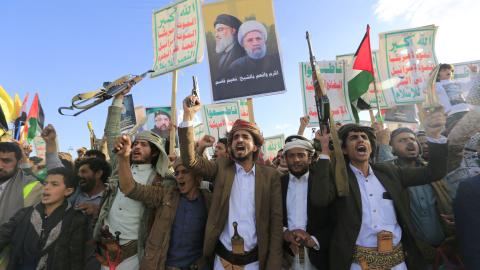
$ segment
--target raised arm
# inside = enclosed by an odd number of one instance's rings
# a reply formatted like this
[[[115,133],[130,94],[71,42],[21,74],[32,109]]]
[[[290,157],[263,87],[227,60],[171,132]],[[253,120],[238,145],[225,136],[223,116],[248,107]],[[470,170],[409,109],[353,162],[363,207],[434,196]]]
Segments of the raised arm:
[[[48,170],[59,167],[63,167],[63,165],[58,155],[57,138],[56,129],[52,126],[54,125],[49,124],[42,130],[41,137],[45,140],[46,146],[46,166]]]
[[[317,134],[316,137],[321,145],[321,151],[318,160],[313,163],[311,171],[313,181],[311,186],[312,190],[309,194],[309,198],[315,207],[322,207],[326,206],[332,202],[336,197],[336,190],[334,182],[334,177],[332,172],[331,167],[329,156],[330,156],[329,143],[329,134],[325,134],[321,135]]]
[[[390,139],[391,133],[389,129],[388,128],[384,128],[382,123],[376,122],[372,124],[372,126],[375,132],[378,147],[378,151],[375,163],[388,161],[391,160],[395,159],[395,157],[392,152],[392,148],[390,145]],[[375,149],[372,150],[375,151]]]
[[[108,151],[108,155],[111,159],[110,162],[113,168],[116,161],[115,153],[113,153],[113,148],[117,138],[120,134],[120,130],[121,114],[123,108],[123,104],[124,96],[130,91],[131,87],[130,85],[127,89],[113,98],[112,105],[108,109],[107,119],[105,124],[104,133],[104,137],[106,138]]]
[[[204,135],[201,139],[197,141],[196,154],[200,156],[203,156],[205,149],[209,147],[212,147],[215,142],[215,138],[212,136],[208,135]]]
[[[199,174],[203,176],[210,177],[214,177],[217,172],[217,165],[216,163],[196,154],[195,149],[194,132],[193,123],[192,123],[195,113],[199,111],[201,104],[196,96],[188,96],[183,102],[184,113],[183,121],[179,126],[178,132],[179,132],[180,151],[182,160],[185,165],[195,171]],[[187,106],[188,103],[189,105],[191,100],[195,105],[191,107]]]
[[[413,168],[400,168],[399,170],[401,182],[404,187],[428,184],[428,183],[442,179],[447,174],[447,162],[448,158],[447,139],[441,135],[441,133],[445,126],[446,119],[442,109],[432,112],[426,112],[426,115],[424,124],[429,147],[429,161],[427,167]]]
[[[300,123],[299,128],[297,132],[297,136],[298,135],[304,136],[304,132],[309,123],[310,119],[308,115],[307,115],[300,118]]]
[[[142,185],[136,182],[133,177],[130,166],[131,140],[129,136],[125,135],[122,135],[118,137],[114,146],[117,151],[116,153],[116,157],[118,164],[118,168],[119,188],[127,197],[144,203],[150,207],[156,207],[160,205],[163,197],[163,187],[160,185],[156,186],[150,185]]]

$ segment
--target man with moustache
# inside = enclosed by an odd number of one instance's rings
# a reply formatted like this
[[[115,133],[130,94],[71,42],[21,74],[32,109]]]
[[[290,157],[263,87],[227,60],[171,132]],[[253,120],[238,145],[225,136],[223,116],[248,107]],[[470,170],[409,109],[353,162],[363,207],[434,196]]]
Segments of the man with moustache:
[[[426,133],[429,140],[429,148],[431,156],[428,166],[422,167],[401,167],[388,163],[370,163],[374,157],[373,151],[376,147],[375,134],[371,128],[353,124],[347,124],[341,127],[338,132],[343,153],[347,163],[347,183],[349,190],[349,195],[337,196],[334,173],[330,171],[330,165],[328,159],[320,159],[315,166],[317,170],[310,195],[313,205],[318,207],[332,205],[336,214],[336,222],[331,241],[330,252],[330,268],[338,270],[383,269],[401,270],[410,269],[428,269],[419,248],[418,240],[415,236],[415,230],[410,220],[410,207],[408,203],[406,188],[413,186],[424,185],[442,178],[446,173],[447,151],[446,138],[441,136],[441,132],[445,124],[445,115],[437,111],[432,113],[426,111],[425,124]],[[328,134],[321,137],[322,154],[328,154]]]
[[[214,259],[214,269],[218,270],[245,269],[243,270],[261,269],[276,270],[281,269],[282,251],[282,215],[280,174],[273,168],[256,164],[260,149],[264,141],[263,137],[255,124],[241,120],[235,121],[228,136],[229,159],[221,158],[211,161],[195,154],[195,147],[193,121],[195,113],[199,111],[201,104],[196,96],[188,96],[183,103],[184,112],[183,121],[179,127],[179,135],[181,155],[184,165],[204,177],[213,178],[215,187],[206,227],[203,252],[207,259]],[[190,108],[187,104],[197,104]]]
[[[0,142],[0,225],[5,223],[19,210],[25,207],[31,206],[39,202],[41,198],[42,186],[40,182],[34,177],[25,173],[22,168],[25,168],[29,166],[28,157],[24,155],[22,150],[17,143],[9,142]],[[8,264],[8,250],[4,249],[0,254],[0,269],[5,269]]]
[[[171,119],[169,114],[165,112],[160,110],[160,111],[155,112],[154,117],[154,128],[150,130],[165,139],[167,139],[169,136]]]
[[[87,158],[80,161],[77,165],[78,187],[74,194],[69,199],[72,205],[77,209],[81,210],[88,218],[88,242],[85,250],[86,260],[85,269],[100,269],[100,265],[98,261],[95,257],[95,252],[96,244],[92,241],[93,233],[93,227],[98,217],[107,181],[111,171],[110,165],[104,160],[97,158]]]
[[[106,191],[105,200],[101,208],[98,220],[94,229],[94,239],[100,244],[101,250],[97,257],[102,264],[102,269],[107,270],[112,263],[117,264],[116,270],[132,270],[139,269],[139,263],[144,253],[144,248],[149,228],[148,220],[151,215],[151,209],[141,202],[130,199],[119,189],[119,178],[118,161],[114,152],[115,141],[120,135],[120,120],[123,99],[128,90],[114,97],[113,104],[109,108],[105,129],[105,134],[107,141],[113,172]],[[163,138],[150,131],[143,131],[136,135],[132,145],[132,149],[128,165],[135,182],[145,185],[152,185],[153,183],[164,184],[169,161],[164,149]],[[120,255],[112,257],[106,256],[108,244],[117,239],[121,250]],[[120,234],[115,238],[115,233]]]
[[[268,54],[267,49],[267,41],[268,35],[266,27],[258,21],[251,20],[243,23],[240,27],[238,33],[238,41],[245,51],[246,55],[236,60],[229,66],[227,77],[237,76],[239,79],[235,85],[235,96],[245,96],[257,94],[259,90],[279,91],[285,89],[281,67],[280,59],[278,53]],[[240,77],[248,77],[252,75],[253,79],[241,80]]]
[[[160,185],[144,185],[135,181],[131,172],[129,162],[131,147],[131,139],[127,136],[123,135],[117,139],[117,158],[119,162],[119,171],[120,189],[128,197],[156,209],[152,227],[149,234],[145,249],[145,255],[141,261],[140,268],[144,270],[157,270],[208,269],[202,252],[204,233],[211,196],[207,190],[200,190],[201,177],[185,167],[182,163],[181,159],[177,158],[173,165],[177,185],[168,187]]]
[[[444,229],[445,225],[442,221],[441,215],[452,215],[452,200],[449,195],[447,186],[443,179],[426,185],[414,186],[408,188],[409,193],[411,216],[412,214],[412,222],[416,230],[418,238],[423,241],[434,247],[438,246],[442,243],[446,236]],[[420,145],[413,131],[408,128],[399,128],[391,132],[390,144],[392,147],[392,152],[397,158],[391,161],[399,167],[424,167],[428,165],[420,156]]]
[[[315,149],[310,141],[299,135],[294,135],[288,137],[285,141],[283,152],[288,168],[288,174],[283,175],[281,179],[282,185],[284,240],[284,257],[287,268],[290,265],[294,256],[304,252],[306,246],[308,259],[304,261],[305,265],[309,269],[313,266],[319,270],[328,270],[328,253],[330,242],[330,236],[333,230],[334,217],[329,211],[329,207],[317,207],[313,206],[309,198],[312,183],[315,172],[310,167]]]
[[[231,15],[227,14],[219,14],[214,22],[215,34],[215,51],[218,55],[218,62],[216,68],[216,78],[222,78],[230,65],[234,61],[239,58],[245,55],[245,52],[240,45],[237,40],[238,30],[242,22],[237,18]]]
[[[421,246],[421,250],[428,262],[432,264],[436,254],[435,248],[439,247],[452,232],[448,229],[447,225],[442,218],[442,215],[453,215],[452,200],[446,181],[442,179],[425,185],[413,186],[408,188],[408,196],[410,205],[411,219],[416,235],[420,240],[428,245]],[[391,154],[395,157],[388,161],[400,167],[423,167],[427,166],[427,162],[421,157],[422,147],[414,132],[410,129],[405,127],[400,127],[391,132],[389,144],[391,148]],[[378,160],[379,163],[385,160]]]

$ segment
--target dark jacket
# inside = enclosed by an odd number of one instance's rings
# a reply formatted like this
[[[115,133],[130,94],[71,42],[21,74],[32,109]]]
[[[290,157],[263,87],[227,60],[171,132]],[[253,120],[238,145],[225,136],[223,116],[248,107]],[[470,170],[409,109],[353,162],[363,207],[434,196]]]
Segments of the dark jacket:
[[[143,202],[147,207],[155,209],[155,216],[146,243],[145,250],[145,254],[140,263],[140,269],[145,270],[161,270],[165,269],[165,264],[167,257],[170,242],[172,227],[175,220],[176,213],[180,198],[180,194],[176,186],[165,187],[161,185],[157,184],[147,186],[136,183],[135,188],[126,196],[134,200]],[[211,202],[211,195],[209,191],[204,190],[200,190],[208,212]]]
[[[480,223],[480,175],[464,181],[459,186],[456,197],[454,201],[454,207],[456,227],[456,232],[460,250],[466,269],[480,269],[480,229],[479,231]]]
[[[84,254],[84,250],[87,238],[87,217],[80,211],[69,208],[65,213],[62,219],[62,225],[60,234],[55,242],[48,249],[47,270],[55,270],[59,269],[66,270],[84,270],[85,259]],[[24,252],[24,244],[31,240],[26,238],[34,229],[30,220],[35,206],[31,206],[20,210],[6,223],[0,227],[0,250],[9,245],[11,246],[10,258],[7,270],[15,270],[18,265],[25,259]]]
[[[418,243],[413,234],[414,230],[410,218],[410,209],[406,187],[426,184],[442,178],[446,173],[447,151],[447,145],[430,143],[429,148],[432,157],[427,167],[411,168],[401,168],[393,164],[381,163],[372,165],[372,170],[386,191],[384,198],[393,200],[397,221],[402,230],[402,237],[401,242],[405,253],[407,269],[420,270],[426,269],[426,265],[418,247]],[[313,205],[320,207],[326,205],[333,204],[337,219],[330,247],[330,268],[337,270],[349,270],[352,262],[355,244],[360,231],[362,220],[362,206],[359,186],[355,176],[348,165],[347,169],[350,195],[346,197],[337,197],[332,171],[325,169],[330,167],[329,160],[319,160],[316,165],[317,168],[312,186],[311,199]]]
[[[329,270],[329,263],[328,265],[329,258],[329,248],[331,236],[335,222],[333,214],[329,209],[329,207],[317,207],[312,204],[310,198],[307,201],[307,226],[306,231],[318,240],[320,247],[318,251],[312,248],[308,249],[309,258],[311,263],[319,270]],[[283,226],[288,228],[287,198],[287,194],[290,174],[286,174],[281,177],[282,187],[283,218]],[[308,197],[311,197],[311,190],[312,182],[316,180],[313,178],[314,174],[311,168],[308,180]],[[284,241],[284,251],[291,253],[288,243]]]

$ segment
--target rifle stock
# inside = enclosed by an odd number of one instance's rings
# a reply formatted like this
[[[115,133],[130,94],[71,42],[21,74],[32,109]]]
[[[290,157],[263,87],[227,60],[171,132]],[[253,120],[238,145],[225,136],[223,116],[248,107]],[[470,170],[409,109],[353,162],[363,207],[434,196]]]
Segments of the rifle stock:
[[[315,57],[313,53],[308,31],[306,33],[306,38],[309,50],[309,55],[312,72],[312,78],[314,89],[316,106],[320,129],[322,134],[325,132],[329,132],[330,123],[330,106],[329,102],[328,97],[326,93],[323,80],[317,66]]]

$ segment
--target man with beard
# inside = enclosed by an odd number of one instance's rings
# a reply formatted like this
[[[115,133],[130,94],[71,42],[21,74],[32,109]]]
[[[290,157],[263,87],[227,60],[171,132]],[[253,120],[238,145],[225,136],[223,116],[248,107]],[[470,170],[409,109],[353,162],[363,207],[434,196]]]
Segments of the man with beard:
[[[280,174],[273,168],[256,164],[260,148],[264,141],[263,137],[256,125],[239,119],[233,125],[228,137],[228,146],[230,159],[220,158],[210,161],[195,154],[193,120],[195,113],[199,111],[201,104],[196,96],[188,96],[183,102],[184,113],[183,120],[179,128],[180,150],[184,165],[204,177],[213,178],[215,187],[206,227],[206,233],[204,243],[204,255],[209,259],[214,259],[214,270],[242,269],[247,270],[258,269],[281,270],[282,250],[282,215]],[[186,104],[197,104],[191,108]]]
[[[22,208],[34,205],[39,202],[41,198],[42,186],[32,175],[28,175],[23,171],[22,167],[29,166],[28,158],[23,154],[22,150],[17,143],[9,142],[0,142],[0,225],[6,223],[16,212]],[[5,248],[0,254],[0,269],[4,269],[8,264],[8,252]]]
[[[285,89],[281,69],[280,57],[278,53],[268,54],[267,49],[267,41],[268,35],[266,27],[258,21],[251,20],[245,22],[240,26],[238,36],[238,41],[245,51],[246,55],[234,61],[228,69],[228,73],[227,77],[237,76],[239,79],[235,89],[235,96],[246,96],[256,94],[260,90],[279,91]],[[242,81],[240,77],[247,77],[252,74],[254,79]]]
[[[410,208],[413,225],[420,240],[424,241],[433,247],[438,247],[445,240],[447,231],[443,231],[447,224],[444,224],[441,215],[452,215],[452,200],[448,192],[448,188],[444,180],[440,180],[424,185],[409,187],[408,191],[410,202]],[[397,158],[391,161],[396,165],[400,167],[423,167],[428,166],[426,162],[420,158],[420,145],[413,131],[408,128],[398,128],[391,133],[390,145],[392,146],[392,152]],[[426,255],[433,255],[426,250]]]
[[[81,210],[92,219],[97,217],[98,215],[105,188],[105,185],[111,172],[111,168],[107,162],[98,158],[88,158],[79,162],[77,166],[78,185],[79,189],[72,196],[70,200],[73,206]]]
[[[119,179],[118,162],[114,153],[115,140],[120,136],[120,122],[123,99],[128,90],[114,97],[113,104],[109,108],[106,124],[105,131],[113,172],[106,191],[105,200],[101,208],[98,220],[94,229],[94,239],[100,243],[101,250],[97,257],[103,265],[101,269],[108,270],[110,265],[118,263],[117,270],[132,270],[139,269],[139,262],[144,254],[143,250],[148,232],[148,219],[151,215],[151,210],[142,203],[129,198],[119,189],[118,184]],[[163,184],[168,167],[168,158],[165,152],[162,138],[151,131],[143,131],[135,136],[130,157],[130,169],[135,181],[144,185],[150,185],[154,183]],[[118,244],[121,251],[115,254],[119,256],[107,256],[107,250],[111,251],[112,241]]]
[[[155,125],[154,128],[150,130],[163,138],[165,139],[169,138],[170,127],[171,119],[169,114],[165,112],[160,110],[160,111],[155,112],[154,119],[154,123]]]
[[[218,63],[215,70],[217,79],[223,78],[228,68],[233,61],[245,55],[245,52],[240,45],[237,40],[237,33],[241,23],[239,19],[233,16],[226,14],[219,14],[214,22],[215,34],[215,51],[218,55]]]
[[[330,241],[330,236],[333,230],[334,217],[329,213],[328,207],[316,207],[312,205],[309,197],[312,181],[317,180],[312,178],[315,174],[310,167],[314,150],[312,143],[302,136],[294,135],[287,138],[283,149],[283,153],[288,167],[288,174],[283,175],[281,179],[282,185],[284,240],[284,257],[288,270],[292,260],[292,255],[297,257],[301,253],[308,257],[309,260],[305,260],[305,266],[309,269],[313,266],[319,270],[328,270],[328,252]],[[307,254],[304,254],[304,247],[307,248]]]
[[[69,199],[69,200],[75,208],[81,210],[88,218],[88,239],[91,240],[93,236],[93,227],[97,219],[106,186],[105,185],[111,172],[110,164],[103,160],[98,158],[87,158],[80,161],[77,165],[78,187],[74,194]],[[100,265],[98,261],[95,257],[95,250],[96,244],[92,241],[88,241],[85,254],[87,259],[85,269],[99,269]]]
[[[419,248],[419,244],[415,234],[415,230],[410,220],[411,216],[406,190],[410,186],[424,185],[442,178],[446,173],[447,151],[446,138],[440,135],[445,123],[445,115],[437,111],[432,113],[427,112],[424,124],[429,141],[429,148],[431,156],[428,166],[422,167],[399,167],[390,163],[370,163],[374,157],[373,151],[376,147],[375,134],[371,128],[354,124],[347,124],[341,127],[338,132],[343,153],[347,163],[347,183],[349,194],[339,196],[337,192],[334,173],[330,171],[330,165],[328,160],[320,159],[314,167],[319,170],[314,177],[316,181],[312,181],[312,191],[309,196],[314,206],[321,207],[332,203],[336,217],[336,222],[330,246],[330,268],[338,270],[383,269],[401,270],[410,269],[428,269]],[[328,134],[321,137],[322,154],[328,154]]]
[[[117,139],[116,148],[120,149],[117,153],[119,164],[120,189],[128,197],[134,200],[142,202],[148,206],[156,209],[154,218],[145,249],[145,255],[140,264],[142,270],[164,270],[193,269],[204,270],[206,265],[202,252],[204,233],[211,196],[207,190],[200,190],[201,178],[191,170],[186,169],[179,158],[176,159],[173,166],[177,185],[169,187],[158,185],[144,185],[135,181],[130,169],[129,162],[131,147],[131,141],[129,137],[123,135]]]

